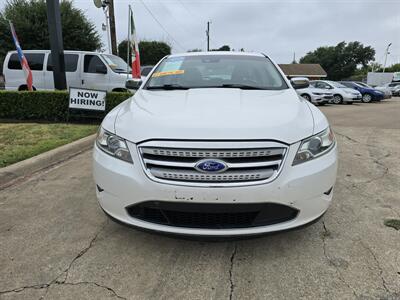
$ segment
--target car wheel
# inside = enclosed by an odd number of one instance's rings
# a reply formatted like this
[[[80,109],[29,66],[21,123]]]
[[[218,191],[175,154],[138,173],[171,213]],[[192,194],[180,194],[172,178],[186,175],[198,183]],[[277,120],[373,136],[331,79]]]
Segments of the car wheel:
[[[372,98],[373,97],[369,94],[364,94],[362,97],[362,102],[367,103],[371,102]]]
[[[311,97],[307,94],[302,94],[304,95],[300,95],[305,99],[306,99],[306,100],[311,102]]]
[[[334,95],[333,99],[333,103],[336,104],[341,104],[343,102],[343,98],[342,96],[337,94],[338,95]]]

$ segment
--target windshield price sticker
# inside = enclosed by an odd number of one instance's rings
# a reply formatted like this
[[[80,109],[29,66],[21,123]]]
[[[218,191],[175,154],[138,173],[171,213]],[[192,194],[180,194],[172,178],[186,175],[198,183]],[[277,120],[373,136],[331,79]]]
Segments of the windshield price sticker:
[[[92,110],[101,111],[105,111],[106,105],[106,91],[93,90],[85,89],[70,88],[69,99],[69,108],[76,109]]]
[[[184,74],[185,71],[183,70],[176,70],[172,71],[158,72],[153,74],[152,77],[158,77],[174,75],[179,75]]]

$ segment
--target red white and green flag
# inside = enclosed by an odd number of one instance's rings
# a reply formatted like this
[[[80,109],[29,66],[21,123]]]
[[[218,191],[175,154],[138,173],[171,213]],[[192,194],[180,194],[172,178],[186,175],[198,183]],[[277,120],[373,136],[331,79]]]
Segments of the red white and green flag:
[[[136,32],[133,15],[133,11],[129,5],[129,32],[128,41],[131,51],[132,70],[132,74],[133,78],[141,79],[140,65],[140,61],[139,48]]]

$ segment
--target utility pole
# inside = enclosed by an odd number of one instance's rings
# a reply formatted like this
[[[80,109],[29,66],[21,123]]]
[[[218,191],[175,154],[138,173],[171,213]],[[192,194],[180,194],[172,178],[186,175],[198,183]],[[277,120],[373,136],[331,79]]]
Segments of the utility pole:
[[[67,88],[66,81],[65,67],[64,54],[62,32],[61,22],[60,7],[59,0],[46,0],[48,25],[49,35],[51,50],[52,66],[54,85],[55,89],[60,90],[64,90]]]
[[[383,74],[385,71],[387,59],[387,57],[389,53],[389,47],[390,47],[392,43],[389,43],[386,49],[385,56],[384,64],[382,72]]]
[[[114,0],[108,0],[109,4],[109,16],[110,30],[111,44],[112,54],[117,55],[117,51],[116,32],[115,22],[114,5]]]
[[[210,23],[212,22],[208,21],[207,24],[206,37],[207,35],[207,51],[210,51]]]

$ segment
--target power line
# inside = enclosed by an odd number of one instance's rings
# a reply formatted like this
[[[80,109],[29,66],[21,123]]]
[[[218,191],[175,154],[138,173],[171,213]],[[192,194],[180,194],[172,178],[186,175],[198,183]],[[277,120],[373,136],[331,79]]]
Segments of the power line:
[[[185,51],[185,48],[169,33],[161,23],[155,16],[151,11],[147,5],[145,4],[143,0],[140,0],[143,5],[148,12],[152,17],[165,32],[181,49]]]
[[[195,14],[190,10],[189,9],[183,1],[179,0],[178,1],[181,5],[188,13],[197,18],[203,22],[205,20],[197,14]]]

